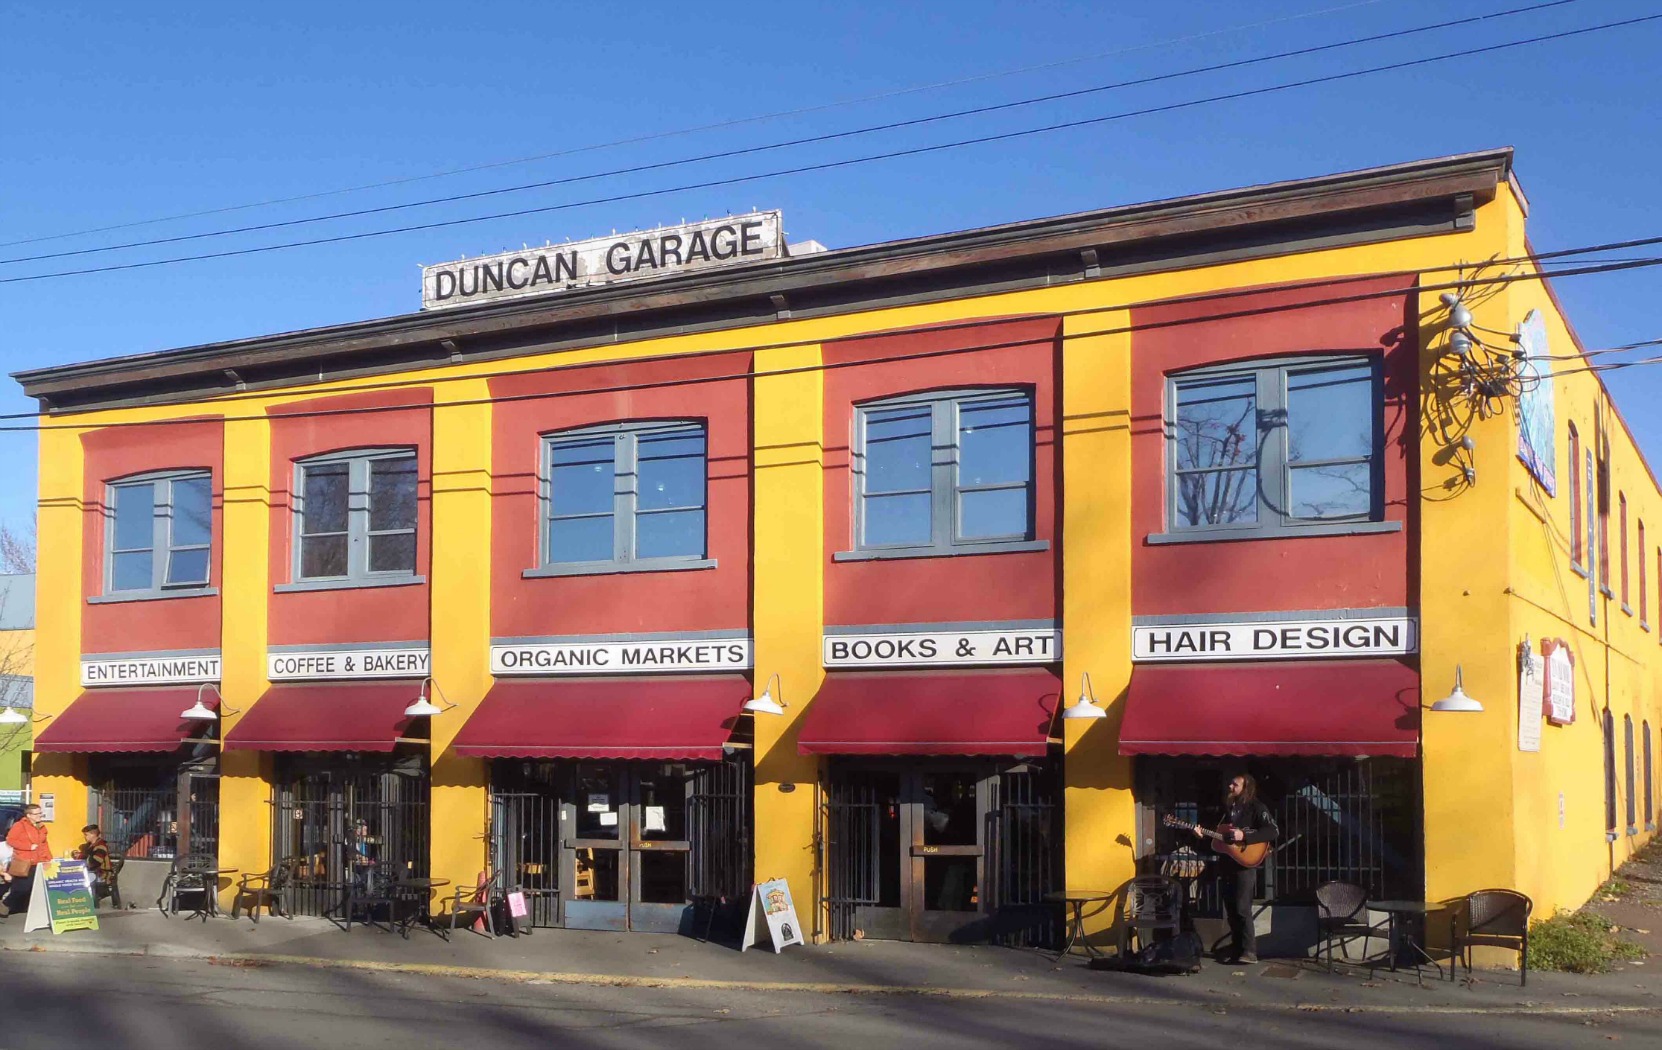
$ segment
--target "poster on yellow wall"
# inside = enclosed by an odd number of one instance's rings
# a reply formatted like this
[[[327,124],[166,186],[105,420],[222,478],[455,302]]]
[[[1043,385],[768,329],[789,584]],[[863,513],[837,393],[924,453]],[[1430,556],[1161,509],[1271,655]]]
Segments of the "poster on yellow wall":
[[[1526,647],[1520,660],[1518,722],[1518,749],[1525,752],[1538,752],[1541,747],[1546,660],[1540,655],[1530,652]]]
[[[1532,310],[1520,325],[1517,337],[1520,366],[1518,457],[1550,496],[1556,496],[1555,459],[1555,411],[1551,359],[1545,323],[1540,310]]]

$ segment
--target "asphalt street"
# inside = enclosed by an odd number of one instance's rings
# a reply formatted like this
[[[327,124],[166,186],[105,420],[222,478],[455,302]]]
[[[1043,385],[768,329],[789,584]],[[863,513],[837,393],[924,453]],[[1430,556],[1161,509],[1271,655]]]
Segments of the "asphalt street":
[[[679,1050],[746,1047],[1103,1047],[1170,1048],[1238,1045],[1299,1048],[1460,1046],[1472,1050],[1656,1045],[1659,1012],[1587,1013],[1571,1000],[1514,1008],[1488,1006],[1445,1010],[1411,1005],[1363,1009],[1251,1006],[1251,984],[1243,984],[1237,1006],[1182,1006],[1127,998],[1107,1003],[1002,997],[970,998],[559,985],[294,966],[231,964],[179,959],[15,953],[0,960],[8,996],[0,1043],[3,1050],[99,1045],[137,1050],[326,1048],[561,1048],[674,1046]]]

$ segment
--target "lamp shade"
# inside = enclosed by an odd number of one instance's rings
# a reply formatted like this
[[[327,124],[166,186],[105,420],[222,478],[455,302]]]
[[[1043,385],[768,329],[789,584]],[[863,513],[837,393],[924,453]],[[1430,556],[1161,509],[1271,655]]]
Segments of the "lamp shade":
[[[7,725],[18,725],[25,724],[30,720],[17,710],[17,708],[10,706],[5,706],[2,712],[0,710],[0,724]]]
[[[443,710],[429,701],[425,695],[419,695],[417,699],[411,702],[403,711],[404,717],[414,717],[435,716],[441,714]]]
[[[1064,719],[1080,719],[1093,720],[1106,718],[1106,711],[1086,697],[1082,696],[1077,702],[1064,710],[1063,715]]]
[[[192,706],[180,714],[180,719],[188,721],[213,721],[218,717],[215,711],[204,704],[199,696],[197,700]]]
[[[1466,693],[1463,688],[1463,669],[1457,665],[1456,683],[1450,695],[1433,703],[1430,709],[1441,712],[1481,712],[1485,709],[1480,702]]]
[[[762,695],[748,701],[742,706],[742,710],[749,713],[762,713],[774,715],[784,715],[783,706],[774,699],[770,690],[764,690]]]

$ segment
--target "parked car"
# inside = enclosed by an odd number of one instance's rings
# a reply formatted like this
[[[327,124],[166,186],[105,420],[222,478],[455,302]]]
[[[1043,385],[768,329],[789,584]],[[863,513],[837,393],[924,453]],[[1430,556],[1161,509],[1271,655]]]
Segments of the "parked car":
[[[6,805],[0,807],[0,838],[3,838],[17,820],[21,819],[24,812],[24,805]]]

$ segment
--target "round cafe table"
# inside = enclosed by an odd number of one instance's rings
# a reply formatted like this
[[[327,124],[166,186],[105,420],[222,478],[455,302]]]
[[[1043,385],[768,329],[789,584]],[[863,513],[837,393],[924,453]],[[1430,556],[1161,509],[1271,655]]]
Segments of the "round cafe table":
[[[1444,910],[1445,906],[1441,903],[1405,900],[1369,900],[1365,907],[1385,913],[1389,916],[1390,958],[1390,971],[1396,972],[1399,946],[1406,949],[1412,959],[1418,976],[1422,961],[1436,967],[1440,980],[1444,974],[1441,965],[1426,952],[1420,939],[1430,914]]]
[[[1088,904],[1109,902],[1114,896],[1113,891],[1093,890],[1064,890],[1046,893],[1042,899],[1048,903],[1064,903],[1069,909],[1067,938],[1064,946],[1057,956],[1058,961],[1067,956],[1077,942],[1083,941],[1087,955],[1094,958],[1106,956],[1085,937],[1083,909]]]

